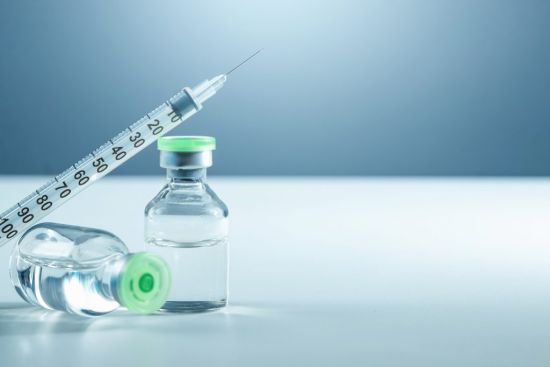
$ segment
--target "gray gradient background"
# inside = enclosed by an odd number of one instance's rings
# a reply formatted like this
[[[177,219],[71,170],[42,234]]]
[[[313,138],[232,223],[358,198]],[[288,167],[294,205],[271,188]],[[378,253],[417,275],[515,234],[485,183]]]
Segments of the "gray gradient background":
[[[264,46],[264,52],[234,75],[226,87],[199,114],[172,132],[178,134],[209,134],[219,138],[213,174],[297,175],[549,175],[550,167],[550,1],[491,1],[487,0],[447,1],[252,1],[0,1],[0,174],[56,174],[182,88],[227,70],[256,49]],[[152,146],[116,171],[127,174],[161,174],[156,149]]]

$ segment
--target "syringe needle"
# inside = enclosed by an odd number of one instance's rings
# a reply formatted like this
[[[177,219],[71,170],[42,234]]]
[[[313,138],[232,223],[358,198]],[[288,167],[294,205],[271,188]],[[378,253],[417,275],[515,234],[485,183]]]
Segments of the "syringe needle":
[[[227,75],[228,75],[237,69],[245,63],[251,59],[263,50],[263,48],[257,51],[240,63],[224,74]]]
[[[254,53],[241,62],[226,73],[218,75],[201,83],[192,89],[192,92],[194,96],[194,100],[200,105],[206,100],[213,96],[219,89],[221,89],[227,80],[228,75],[230,74],[245,63],[262,51],[264,49],[259,49]]]

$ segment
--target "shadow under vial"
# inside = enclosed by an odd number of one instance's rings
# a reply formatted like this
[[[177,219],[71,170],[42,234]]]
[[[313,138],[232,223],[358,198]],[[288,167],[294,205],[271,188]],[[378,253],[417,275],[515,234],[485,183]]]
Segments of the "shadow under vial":
[[[90,329],[96,332],[115,330],[136,330],[140,329],[165,333],[201,334],[226,330],[234,327],[238,324],[246,323],[252,319],[264,318],[270,314],[268,310],[260,308],[241,305],[232,305],[218,311],[199,313],[183,313],[179,314],[159,313],[148,315],[139,315],[120,310],[99,317],[84,317],[70,314],[65,312],[48,310],[23,303],[0,303],[0,336],[8,336],[69,333],[83,333]]]
[[[82,332],[86,330],[94,320],[89,318],[78,317],[61,312],[52,311],[35,307],[31,305],[23,303],[0,303],[0,336],[9,335],[28,335],[42,333],[59,333]]]

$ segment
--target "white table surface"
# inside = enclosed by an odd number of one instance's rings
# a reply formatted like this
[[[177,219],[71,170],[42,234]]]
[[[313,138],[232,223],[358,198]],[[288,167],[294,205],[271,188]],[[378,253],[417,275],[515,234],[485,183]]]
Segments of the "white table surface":
[[[121,311],[91,320],[27,306],[17,297],[5,269],[0,277],[0,366],[158,366],[162,365],[193,366],[502,366],[550,366],[550,179],[440,179],[212,178],[212,187],[230,207],[230,306],[222,311],[198,314],[138,316]],[[50,215],[47,220],[106,229],[120,236],[133,251],[142,250],[142,209],[164,182],[162,177],[105,178]],[[5,177],[0,177],[0,210],[8,207],[46,181],[45,177]],[[11,244],[0,249],[0,263],[7,267]]]

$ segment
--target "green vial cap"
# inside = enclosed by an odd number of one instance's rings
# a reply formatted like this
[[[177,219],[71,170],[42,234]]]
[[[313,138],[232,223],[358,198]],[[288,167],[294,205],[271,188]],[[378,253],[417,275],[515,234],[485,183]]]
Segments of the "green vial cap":
[[[211,151],[216,149],[216,141],[214,137],[204,136],[166,136],[158,139],[157,145],[159,151],[182,152],[194,152]]]
[[[157,310],[166,302],[171,286],[171,274],[168,266],[162,258],[156,255],[144,252],[131,255],[123,268],[117,286],[117,292],[120,303],[130,311],[144,314],[151,313]]]

